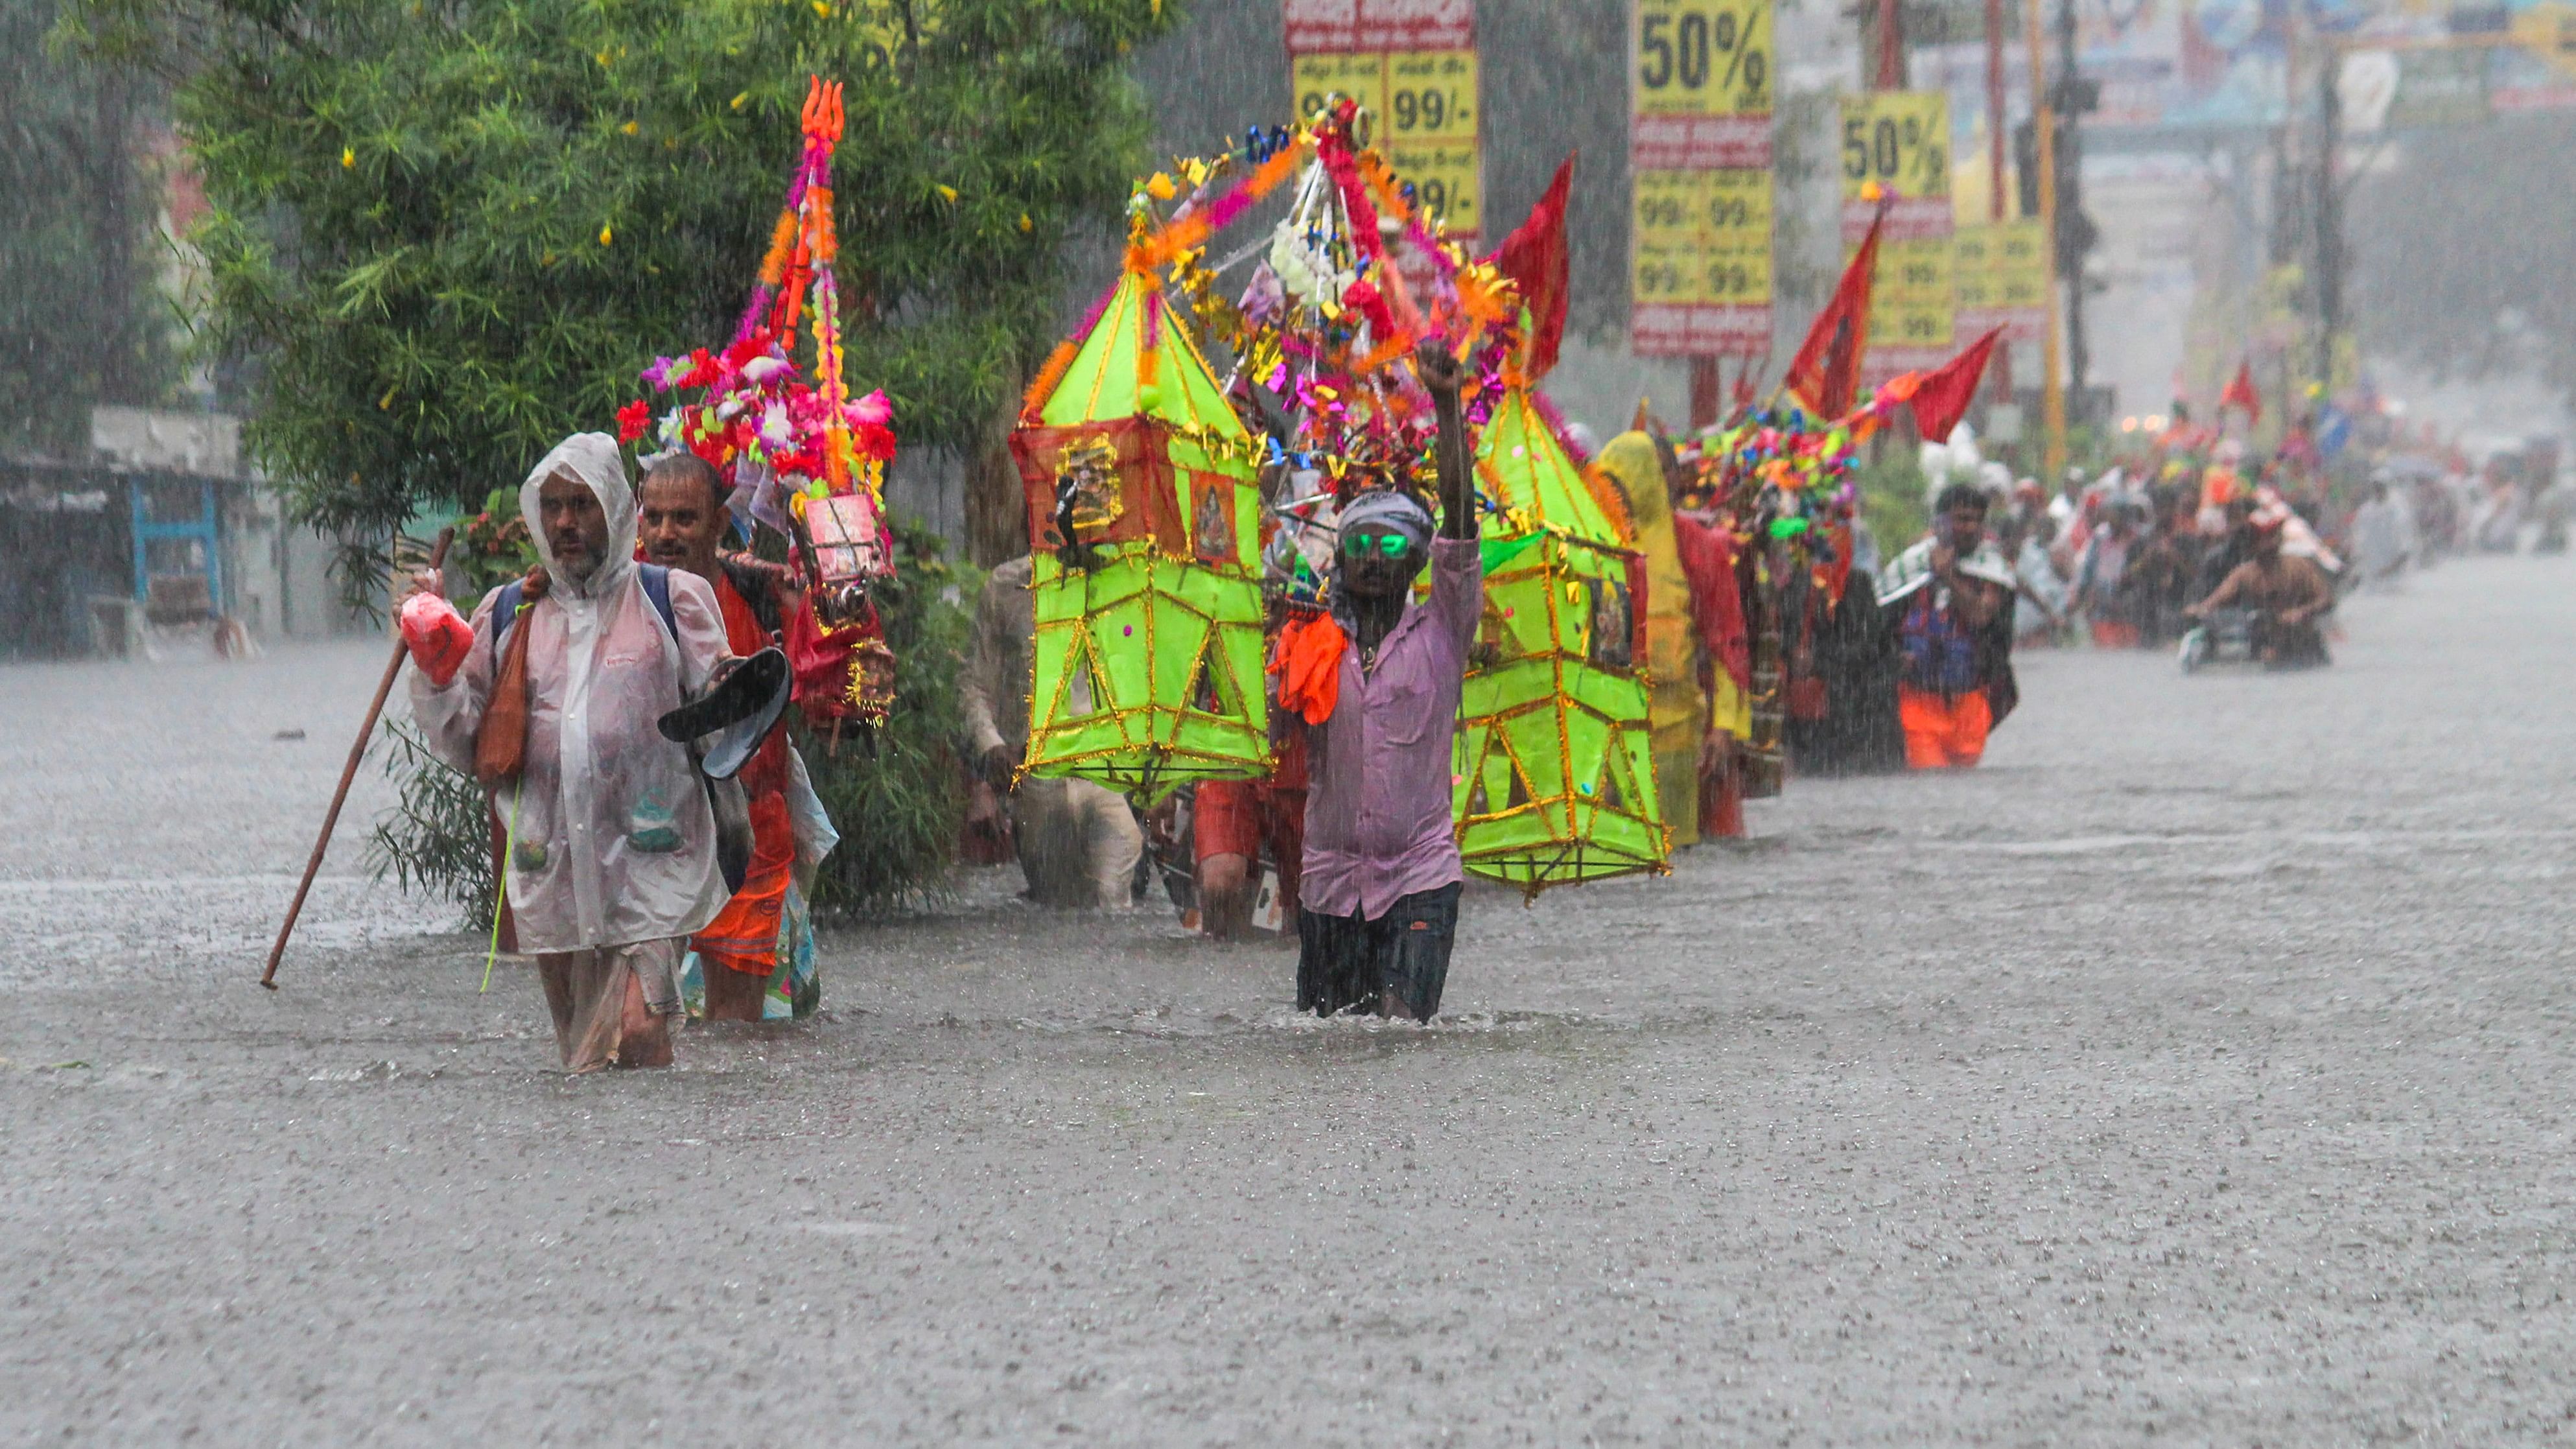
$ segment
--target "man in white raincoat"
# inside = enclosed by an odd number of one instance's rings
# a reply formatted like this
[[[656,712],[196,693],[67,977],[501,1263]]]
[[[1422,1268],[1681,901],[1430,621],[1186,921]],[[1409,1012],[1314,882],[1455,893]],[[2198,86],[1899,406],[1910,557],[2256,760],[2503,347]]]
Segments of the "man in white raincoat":
[[[605,1066],[666,1066],[672,1061],[668,1019],[682,1010],[677,973],[688,938],[717,916],[730,894],[718,864],[714,822],[700,776],[685,746],[661,738],[656,719],[703,691],[732,656],[717,601],[705,580],[674,569],[648,581],[633,558],[637,511],[617,444],[604,434],[570,436],[543,459],[522,485],[519,504],[549,580],[542,597],[520,607],[514,627],[527,629],[528,726],[523,771],[515,789],[504,784],[493,801],[511,839],[504,880],[521,950],[534,952],[566,1068],[577,1073]],[[472,615],[474,647],[444,685],[417,668],[410,683],[416,721],[440,758],[471,772],[478,731],[507,647],[493,616],[506,587],[483,599]],[[423,574],[414,588],[437,591],[436,576]]]

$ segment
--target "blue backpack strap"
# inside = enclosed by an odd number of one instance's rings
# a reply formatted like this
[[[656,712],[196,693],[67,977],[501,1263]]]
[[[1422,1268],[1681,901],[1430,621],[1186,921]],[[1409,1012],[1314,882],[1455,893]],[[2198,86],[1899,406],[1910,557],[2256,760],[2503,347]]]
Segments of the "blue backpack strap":
[[[673,639],[677,638],[676,622],[671,599],[668,567],[647,563],[638,563],[639,579],[656,612]]]
[[[524,579],[513,579],[502,587],[494,605],[493,617],[494,623],[493,646],[497,661],[506,635],[516,621],[524,591]]]
[[[672,637],[677,638],[676,621],[671,600],[667,567],[646,563],[638,563],[639,579],[655,611]],[[493,638],[496,658],[519,613],[524,592],[524,579],[514,579],[502,587],[494,608],[495,630]]]

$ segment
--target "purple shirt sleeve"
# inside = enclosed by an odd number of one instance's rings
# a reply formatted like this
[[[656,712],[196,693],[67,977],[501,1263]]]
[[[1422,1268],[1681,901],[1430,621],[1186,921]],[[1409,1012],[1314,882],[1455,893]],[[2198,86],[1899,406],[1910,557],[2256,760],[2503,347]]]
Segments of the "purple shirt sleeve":
[[[1435,539],[1432,544],[1432,579],[1430,607],[1441,630],[1461,662],[1473,643],[1483,607],[1481,546],[1478,540]]]

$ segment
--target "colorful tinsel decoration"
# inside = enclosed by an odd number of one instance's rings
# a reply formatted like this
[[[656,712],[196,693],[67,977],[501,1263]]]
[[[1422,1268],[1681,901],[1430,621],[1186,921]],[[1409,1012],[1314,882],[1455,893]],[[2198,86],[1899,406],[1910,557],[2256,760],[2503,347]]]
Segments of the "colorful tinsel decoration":
[[[890,404],[881,390],[853,400],[847,391],[839,312],[831,162],[844,127],[842,86],[814,77],[801,113],[803,144],[752,293],[729,344],[657,359],[641,376],[651,392],[672,397],[658,421],[640,398],[619,411],[620,436],[632,442],[651,434],[663,453],[688,450],[712,465],[732,489],[727,504],[746,533],[754,522],[775,527],[797,541],[796,568],[809,603],[804,656],[796,658],[800,702],[816,722],[851,717],[879,719],[891,702],[891,667],[867,588],[893,571],[893,551],[883,529],[883,476],[898,451]],[[834,518],[830,540],[841,540],[854,513],[874,535],[855,550],[818,547],[809,518],[826,499],[864,497],[866,507],[819,509]],[[795,362],[801,331],[812,338],[811,378]]]

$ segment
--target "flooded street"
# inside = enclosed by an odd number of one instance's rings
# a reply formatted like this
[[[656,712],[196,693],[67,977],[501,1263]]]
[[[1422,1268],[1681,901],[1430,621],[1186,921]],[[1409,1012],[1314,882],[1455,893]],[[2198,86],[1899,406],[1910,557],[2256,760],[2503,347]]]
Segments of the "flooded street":
[[[1751,810],[1752,843],[1690,851],[1670,879],[1467,900],[1442,1026],[1319,1025],[1288,1013],[1294,952],[1203,945],[1161,912],[1066,918],[1021,906],[1010,871],[976,875],[954,915],[825,937],[823,1021],[687,1032],[677,1072],[563,1078],[532,972],[505,968],[481,996],[482,939],[361,877],[364,826],[386,797],[371,764],[273,996],[254,984],[384,646],[285,647],[253,663],[0,668],[0,919],[9,928],[0,1034],[0,1438],[32,1443],[1536,1442],[2501,1444],[2576,1434],[2576,984],[2571,984],[2576,564],[2460,561],[2345,606],[2337,666],[2314,675],[2178,674],[2168,656],[2079,652],[2022,658],[2023,705],[1974,774],[1798,783]]]

